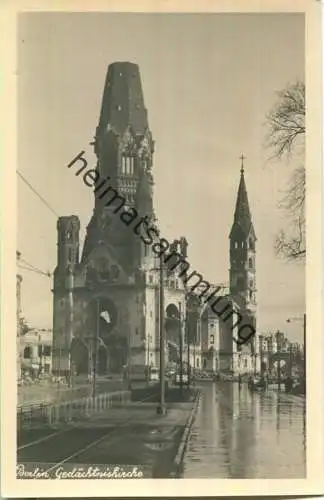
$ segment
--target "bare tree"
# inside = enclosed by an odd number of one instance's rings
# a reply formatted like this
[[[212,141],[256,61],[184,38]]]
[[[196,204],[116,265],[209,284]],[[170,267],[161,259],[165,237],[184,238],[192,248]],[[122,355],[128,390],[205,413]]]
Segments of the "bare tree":
[[[282,159],[286,157],[289,161],[292,157],[302,159],[302,164],[294,170],[284,196],[279,205],[286,213],[289,224],[289,230],[280,230],[276,238],[275,249],[278,254],[290,260],[303,259],[306,253],[305,224],[305,177],[304,154],[305,128],[305,84],[299,81],[293,84],[289,84],[284,90],[278,92],[278,99],[267,117],[267,123],[268,131],[266,145],[274,151],[270,159]]]

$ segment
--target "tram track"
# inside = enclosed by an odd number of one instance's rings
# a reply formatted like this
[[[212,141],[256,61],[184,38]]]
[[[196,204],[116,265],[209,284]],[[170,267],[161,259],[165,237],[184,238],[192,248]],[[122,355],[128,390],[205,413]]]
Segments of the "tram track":
[[[106,440],[105,446],[111,446],[114,442],[120,438],[119,432],[121,428],[128,425],[132,420],[132,416],[128,416],[123,419],[117,425],[109,423],[109,416],[107,419],[107,425],[100,427],[93,426],[85,429],[83,425],[78,423],[70,424],[68,428],[57,431],[22,445],[17,448],[17,463],[23,463],[32,462],[41,465],[51,466],[45,471],[48,473],[60,466],[71,461],[77,457],[80,463],[80,456],[101,443]],[[150,390],[143,398],[133,404],[139,406],[151,400],[155,394],[155,390]]]

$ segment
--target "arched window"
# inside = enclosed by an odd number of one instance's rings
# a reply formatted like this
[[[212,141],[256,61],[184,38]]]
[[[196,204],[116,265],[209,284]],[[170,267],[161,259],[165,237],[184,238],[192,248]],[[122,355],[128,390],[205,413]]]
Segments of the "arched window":
[[[196,361],[196,367],[199,368],[200,363],[199,362],[199,358],[197,358]]]
[[[255,249],[254,244],[254,242],[252,238],[250,238],[249,241],[249,249],[253,250]]]
[[[214,335],[211,335],[210,338],[210,344],[213,345],[214,343]]]
[[[30,346],[26,346],[24,350],[24,359],[30,359],[32,354],[32,348]]]
[[[134,157],[124,155],[123,154],[122,159],[121,171],[123,175],[133,175],[134,173]]]
[[[130,157],[129,160],[129,174],[132,175],[134,174],[134,157]]]
[[[248,265],[251,270],[253,267],[253,259],[251,258],[249,258]]]
[[[235,241],[234,246],[235,249],[239,248],[238,247],[238,243],[239,242]]]
[[[121,170],[122,174],[126,174],[127,172],[127,158],[124,156],[122,156],[122,161]]]

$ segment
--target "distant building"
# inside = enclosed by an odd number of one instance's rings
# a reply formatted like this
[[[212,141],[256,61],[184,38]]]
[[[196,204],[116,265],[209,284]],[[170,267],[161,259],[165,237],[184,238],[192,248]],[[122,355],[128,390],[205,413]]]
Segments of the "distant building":
[[[20,348],[21,370],[23,373],[28,372],[33,375],[38,375],[41,373],[51,373],[52,367],[52,343],[53,339],[52,330],[34,330],[30,330],[30,331],[20,338]]]

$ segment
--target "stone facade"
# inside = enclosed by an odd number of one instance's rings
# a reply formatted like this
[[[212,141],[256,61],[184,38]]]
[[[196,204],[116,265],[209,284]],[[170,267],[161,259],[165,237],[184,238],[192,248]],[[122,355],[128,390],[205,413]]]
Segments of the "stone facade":
[[[207,367],[212,370],[232,370],[237,347],[233,339],[236,331],[235,318],[241,312],[245,322],[254,321],[255,291],[255,236],[249,210],[243,172],[242,171],[233,226],[230,238],[230,293],[224,298],[221,311],[205,304],[198,294],[189,290],[186,271],[182,265],[172,265],[172,251],[185,260],[187,256],[187,243],[184,237],[173,241],[161,261],[155,247],[162,244],[153,206],[153,163],[155,143],[149,127],[138,65],[126,62],[117,62],[109,66],[103,94],[100,116],[93,144],[98,163],[94,169],[87,168],[86,158],[80,154],[67,166],[77,177],[76,182],[83,182],[94,190],[94,209],[88,225],[82,253],[80,247],[80,222],[76,215],[60,217],[57,227],[58,235],[58,248],[57,265],[54,272],[53,373],[89,373],[95,365],[100,373],[121,372],[124,366],[158,366],[160,349],[159,327],[160,321],[160,266],[163,259],[164,319],[166,341],[165,350],[166,365],[179,362],[180,344],[183,349],[183,360],[196,368]],[[222,317],[224,307],[234,312]],[[165,257],[169,252],[171,261],[165,264]]]

